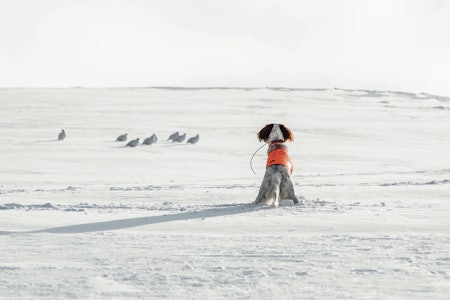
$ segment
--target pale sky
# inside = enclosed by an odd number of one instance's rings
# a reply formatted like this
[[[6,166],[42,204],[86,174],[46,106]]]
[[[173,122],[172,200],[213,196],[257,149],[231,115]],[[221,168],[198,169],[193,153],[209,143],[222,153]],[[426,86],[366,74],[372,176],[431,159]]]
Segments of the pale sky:
[[[245,86],[254,87],[279,86],[297,88],[343,88],[389,90],[433,93],[450,96],[450,1],[438,0],[230,0],[223,1],[187,0],[0,0],[0,87],[60,87],[173,86]]]

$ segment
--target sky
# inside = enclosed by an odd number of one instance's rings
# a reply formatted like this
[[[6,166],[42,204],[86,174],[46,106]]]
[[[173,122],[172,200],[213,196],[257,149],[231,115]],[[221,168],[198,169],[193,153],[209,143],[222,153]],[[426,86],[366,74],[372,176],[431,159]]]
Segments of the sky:
[[[338,88],[424,92],[450,96],[450,1],[438,0],[231,0],[224,1],[188,0],[0,0],[0,87],[120,87],[124,86],[249,87]]]

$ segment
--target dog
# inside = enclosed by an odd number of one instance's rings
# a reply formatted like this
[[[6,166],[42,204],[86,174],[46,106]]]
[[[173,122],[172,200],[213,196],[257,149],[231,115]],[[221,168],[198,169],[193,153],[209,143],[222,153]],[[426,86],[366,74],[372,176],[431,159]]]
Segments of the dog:
[[[284,142],[294,141],[294,136],[290,129],[282,124],[277,124],[268,124],[263,128],[261,129],[257,135],[259,141],[270,143],[267,153],[268,153],[268,157],[266,165],[266,170],[255,204],[262,204],[264,205],[278,207],[281,200],[287,199],[291,200],[296,204],[298,203],[298,199],[296,196],[291,178],[293,171],[293,167],[291,159],[288,153],[287,147]]]

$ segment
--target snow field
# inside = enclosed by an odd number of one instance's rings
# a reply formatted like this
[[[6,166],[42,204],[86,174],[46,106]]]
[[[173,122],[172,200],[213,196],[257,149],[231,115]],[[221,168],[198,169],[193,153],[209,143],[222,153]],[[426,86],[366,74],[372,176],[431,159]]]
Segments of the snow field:
[[[137,89],[0,89],[0,134],[0,299],[108,298],[119,299],[275,299],[446,299],[450,293],[450,241],[449,200],[450,98],[424,94],[346,90],[141,88]],[[293,182],[301,203],[272,209],[253,205],[264,171],[266,150],[259,151],[253,161],[256,177],[250,170],[249,159],[259,145],[255,135],[264,124],[272,122],[285,123],[294,133],[297,139],[288,146],[294,162]],[[114,138],[127,131],[129,139],[157,134],[158,144],[127,149]],[[167,137],[174,131],[186,132],[188,137],[200,134],[200,142],[195,145],[166,143]],[[68,133],[65,141],[56,142],[57,135],[62,128]]]

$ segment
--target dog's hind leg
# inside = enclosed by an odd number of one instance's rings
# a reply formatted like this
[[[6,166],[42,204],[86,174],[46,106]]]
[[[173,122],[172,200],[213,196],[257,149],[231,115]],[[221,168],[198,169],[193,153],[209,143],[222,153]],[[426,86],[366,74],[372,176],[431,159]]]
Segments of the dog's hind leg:
[[[289,178],[289,181],[287,185],[287,195],[286,199],[294,200],[293,201],[293,203],[296,204],[299,202],[298,198],[295,194],[295,193],[292,181]]]
[[[281,191],[280,195],[281,199],[287,199],[291,200],[296,204],[298,203],[298,199],[296,195],[295,194],[294,187],[291,179],[289,175],[288,175],[284,177],[281,186]]]
[[[282,176],[274,167],[269,167],[266,171],[257,197],[255,201],[255,205],[260,203],[268,206],[272,205],[278,206],[279,200],[279,193],[281,180]]]

